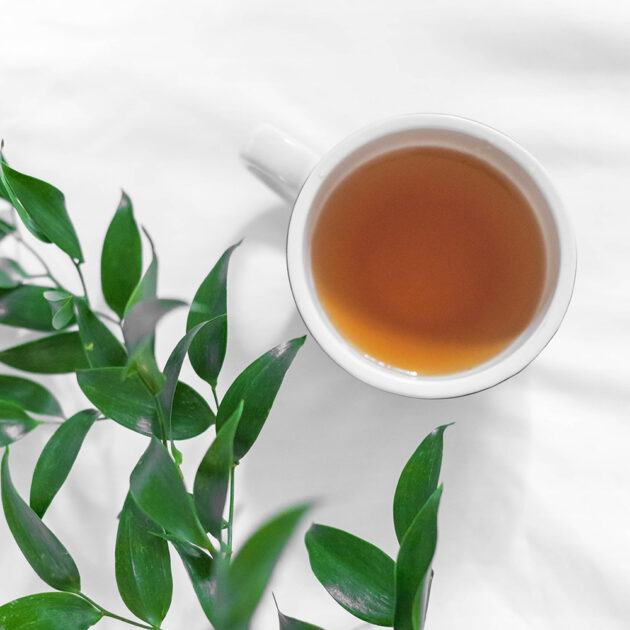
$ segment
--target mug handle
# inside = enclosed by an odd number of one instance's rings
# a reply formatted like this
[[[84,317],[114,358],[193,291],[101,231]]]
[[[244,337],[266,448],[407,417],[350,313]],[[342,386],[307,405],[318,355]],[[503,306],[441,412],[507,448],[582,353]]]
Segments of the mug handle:
[[[295,201],[302,186],[319,159],[319,155],[309,147],[301,143],[282,131],[268,124],[262,124],[255,129],[241,151],[240,156],[248,169],[270,188],[291,204]]]

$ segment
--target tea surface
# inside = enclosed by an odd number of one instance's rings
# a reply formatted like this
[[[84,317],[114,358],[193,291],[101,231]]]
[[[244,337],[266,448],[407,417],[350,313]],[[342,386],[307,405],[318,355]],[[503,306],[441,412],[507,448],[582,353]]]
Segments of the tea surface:
[[[388,152],[351,171],[329,195],[318,216],[312,240],[311,265],[315,287],[324,310],[339,333],[362,353],[393,367],[429,375],[452,373],[478,366],[502,351],[526,329],[540,305],[546,269],[545,253],[541,227],[523,195],[511,181],[489,164],[462,152],[436,147],[419,147]]]

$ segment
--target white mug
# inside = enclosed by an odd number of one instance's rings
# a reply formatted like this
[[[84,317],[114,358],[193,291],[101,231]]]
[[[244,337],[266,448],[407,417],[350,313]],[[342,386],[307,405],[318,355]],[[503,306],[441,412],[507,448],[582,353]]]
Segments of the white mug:
[[[539,354],[556,332],[567,310],[572,294],[576,269],[576,245],[571,225],[546,172],[533,156],[513,140],[490,127],[468,119],[449,115],[413,114],[389,119],[369,126],[349,136],[321,157],[284,133],[268,125],[258,127],[241,153],[248,168],[293,206],[287,238],[287,263],[289,278],[296,305],[310,333],[328,355],[346,371],[365,382],[383,390],[417,398],[447,398],[470,394],[493,386],[520,372]],[[351,171],[372,158],[395,149],[423,145],[451,148],[471,154],[494,166],[511,180],[525,196],[536,215],[542,230],[547,260],[547,269],[541,305],[527,329],[506,349],[486,362],[468,370],[437,376],[426,376],[389,367],[363,354],[340,335],[328,318],[318,299],[311,271],[310,241],[318,215],[330,191]]]

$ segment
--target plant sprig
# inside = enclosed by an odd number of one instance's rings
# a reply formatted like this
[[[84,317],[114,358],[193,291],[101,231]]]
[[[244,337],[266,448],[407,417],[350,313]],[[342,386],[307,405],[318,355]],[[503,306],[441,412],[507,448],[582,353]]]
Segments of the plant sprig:
[[[0,196],[14,207],[25,228],[43,243],[54,245],[69,256],[79,277],[82,292],[75,294],[62,285],[42,255],[24,239],[16,227],[0,220],[0,239],[15,239],[42,267],[32,275],[10,258],[0,259],[0,324],[42,332],[43,337],[0,351],[0,362],[24,372],[47,374],[74,374],[80,389],[93,406],[67,418],[51,391],[27,377],[0,374],[0,447],[5,447],[0,478],[3,509],[13,537],[32,568],[55,592],[29,595],[0,607],[0,627],[17,630],[27,624],[52,630],[87,629],[107,617],[135,627],[160,630],[172,603],[171,551],[175,551],[185,566],[203,612],[215,630],[247,630],[284,547],[311,506],[303,503],[272,516],[237,551],[233,547],[235,492],[238,462],[249,454],[264,426],[280,387],[305,338],[292,339],[263,354],[240,373],[220,400],[217,387],[227,348],[227,279],[230,259],[239,244],[228,248],[204,279],[189,306],[185,333],[161,368],[154,352],[158,321],[184,302],[158,297],[158,259],[147,231],[152,257],[143,273],[142,239],[130,197],[124,191],[108,229],[101,254],[101,289],[111,314],[92,309],[82,268],[83,253],[60,191],[52,185],[9,168],[0,149]],[[402,472],[394,501],[394,524],[400,547],[396,562],[369,543],[340,530],[318,524],[309,528],[305,541],[314,574],[338,603],[361,620],[402,630],[424,629],[437,534],[437,512],[441,491],[438,485],[444,426],[425,438]],[[63,485],[95,421],[108,420],[149,438],[146,450],[135,466],[119,517],[114,569],[120,597],[136,620],[108,611],[82,592],[79,570],[66,548],[44,522],[45,514]],[[8,447],[44,423],[60,425],[44,447],[34,471],[29,504],[24,501],[11,481]],[[198,467],[193,483],[188,487],[180,468],[182,457],[177,440],[204,439],[212,425],[217,431]],[[209,399],[178,379],[185,358],[208,387]],[[285,630],[323,630],[279,611],[278,624]]]

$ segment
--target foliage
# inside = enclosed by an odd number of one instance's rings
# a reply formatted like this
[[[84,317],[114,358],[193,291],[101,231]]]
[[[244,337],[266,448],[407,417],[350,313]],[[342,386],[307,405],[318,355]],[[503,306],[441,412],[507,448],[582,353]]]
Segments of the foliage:
[[[12,258],[0,257],[0,324],[34,331],[35,337],[0,352],[0,362],[25,373],[74,374],[79,387],[93,406],[67,417],[56,397],[45,386],[24,376],[0,375],[0,447],[6,447],[2,459],[0,486],[4,513],[13,537],[32,568],[55,592],[34,594],[0,606],[0,626],[3,630],[89,628],[106,616],[137,627],[159,629],[170,608],[173,589],[171,570],[172,550],[183,562],[200,605],[215,630],[247,630],[281,554],[310,506],[303,503],[272,516],[233,554],[233,535],[236,467],[254,445],[265,424],[282,383],[305,338],[292,339],[263,354],[240,373],[220,400],[216,388],[227,350],[227,282],[229,261],[237,246],[229,247],[201,283],[189,307],[185,333],[161,369],[153,351],[159,321],[185,302],[158,297],[158,257],[147,233],[152,256],[143,274],[142,240],[131,200],[124,192],[106,233],[100,261],[102,292],[110,313],[98,312],[91,304],[83,276],[84,254],[66,208],[64,195],[54,186],[9,167],[0,151],[0,197],[12,205],[27,231],[39,241],[60,248],[75,267],[83,290],[75,294],[60,283],[42,257],[12,222],[0,221],[0,240],[15,239],[43,265],[40,273],[29,273]],[[313,573],[340,605],[362,620],[403,630],[418,630],[424,626],[437,533],[438,484],[444,427],[427,437],[402,471],[394,502],[394,524],[400,547],[396,562],[374,546],[344,531],[314,524],[305,537]],[[95,422],[113,422],[148,437],[147,448],[131,473],[128,492],[121,500],[115,552],[115,575],[122,601],[139,622],[106,610],[82,592],[79,570],[68,550],[44,522],[46,513],[64,484]],[[59,424],[44,448],[34,470],[28,504],[11,482],[9,446],[44,424]],[[175,443],[192,437],[210,441],[189,491],[180,467],[183,458]],[[210,400],[178,378],[185,358],[209,388]],[[280,630],[322,630],[277,611]],[[214,424],[215,439],[206,438]]]

